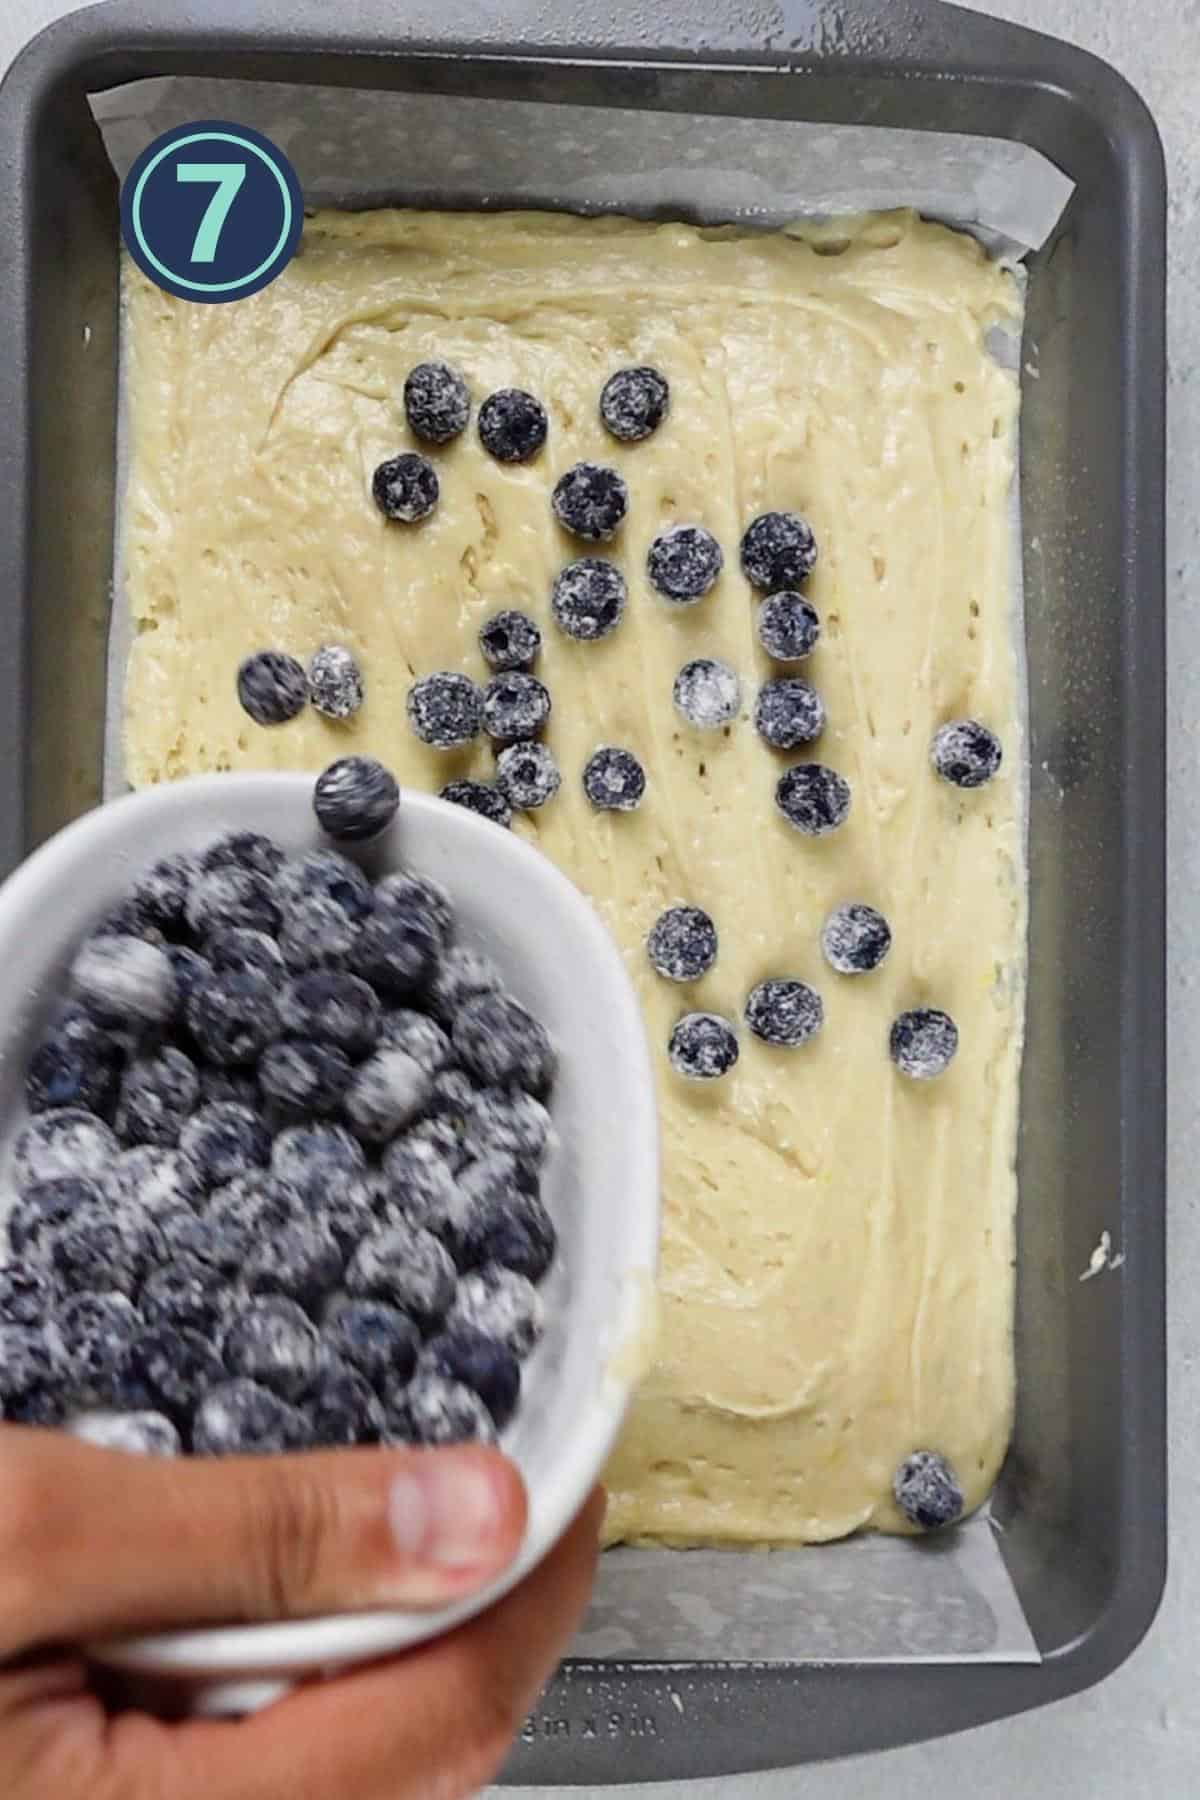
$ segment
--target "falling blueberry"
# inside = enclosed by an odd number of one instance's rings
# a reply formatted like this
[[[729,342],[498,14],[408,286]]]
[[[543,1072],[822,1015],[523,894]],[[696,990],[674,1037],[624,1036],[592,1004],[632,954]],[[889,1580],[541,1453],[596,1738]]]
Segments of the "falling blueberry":
[[[510,388],[498,390],[485,399],[478,412],[478,433],[484,449],[501,463],[522,463],[531,459],[541,450],[547,438],[548,422],[545,409],[533,396],[522,390]]]
[[[649,366],[634,366],[615,371],[606,381],[601,392],[599,408],[602,421],[612,436],[623,442],[638,442],[651,435],[668,415],[670,399],[669,383],[659,371]]]
[[[796,749],[815,740],[823,731],[826,721],[825,707],[817,691],[799,677],[779,677],[763,683],[755,700],[754,723],[761,737],[775,748],[786,750]]]
[[[913,1453],[901,1463],[893,1479],[893,1495],[897,1506],[909,1521],[927,1530],[939,1529],[954,1523],[962,1516],[964,1497],[955,1472],[945,1457],[935,1451],[921,1450]]]
[[[850,810],[851,790],[845,778],[827,766],[814,763],[796,765],[783,772],[776,785],[776,805],[788,823],[805,835],[816,837],[828,834],[843,825]]]
[[[687,605],[695,603],[711,590],[723,568],[723,553],[715,537],[701,525],[678,524],[667,528],[652,540],[647,556],[647,573],[652,586],[666,599],[676,604]]]
[[[483,693],[474,681],[457,672],[443,671],[418,679],[409,691],[406,702],[407,717],[411,728],[421,742],[438,749],[452,749],[470,743],[483,729]]]
[[[272,650],[264,650],[246,657],[237,670],[237,694],[243,709],[255,723],[264,726],[278,726],[298,716],[308,701],[308,685],[303,666],[292,655]]]
[[[484,693],[484,728],[493,743],[502,745],[525,741],[536,737],[546,725],[551,711],[551,697],[545,686],[531,674],[515,671],[498,674],[489,681]]]
[[[725,1075],[737,1063],[739,1052],[736,1031],[729,1021],[715,1014],[703,1012],[692,1012],[680,1018],[670,1033],[668,1053],[671,1066],[679,1076],[696,1080],[712,1080]]]
[[[492,615],[479,630],[480,650],[489,667],[498,671],[530,669],[536,659],[541,647],[541,633],[536,623],[526,613],[508,608]]]
[[[606,541],[614,536],[627,512],[629,495],[626,483],[614,469],[588,462],[579,462],[565,472],[556,483],[552,495],[552,509],[559,524],[571,534],[587,541]]]
[[[379,464],[372,477],[372,494],[378,509],[390,520],[411,524],[422,521],[434,511],[439,497],[439,481],[435,470],[427,458],[417,452],[404,452]]]
[[[784,663],[805,660],[814,649],[820,634],[820,621],[815,607],[805,598],[793,590],[783,590],[765,597],[759,608],[756,629],[761,646],[772,659]]]
[[[590,803],[598,810],[629,812],[636,810],[644,796],[646,785],[645,772],[637,757],[629,750],[613,746],[601,746],[590,757],[584,768],[582,780],[585,793]]]
[[[920,1008],[901,1013],[892,1024],[889,1036],[889,1054],[900,1071],[912,1078],[921,1080],[935,1078],[944,1072],[954,1057],[958,1047],[959,1035],[953,1019],[943,1011],[933,1008]]]
[[[749,1030],[762,1041],[776,1047],[796,1047],[807,1042],[820,1031],[825,1013],[820,995],[803,981],[790,978],[771,978],[761,982],[752,989],[746,1001],[745,1018]]]
[[[512,807],[504,794],[495,784],[472,779],[463,778],[446,784],[440,791],[440,798],[474,813],[507,829],[512,822]]]
[[[891,947],[891,931],[886,919],[874,908],[859,902],[849,902],[835,909],[828,917],[822,929],[821,940],[824,955],[833,969],[844,976],[874,971],[883,961]]]
[[[704,657],[692,660],[682,667],[674,680],[672,697],[676,710],[685,721],[698,729],[714,730],[730,723],[738,716],[741,700],[740,683],[736,672],[722,660]]]
[[[556,795],[561,784],[561,776],[552,753],[543,743],[529,743],[510,746],[501,752],[496,763],[496,781],[513,808],[520,810],[534,810],[544,805]]]
[[[361,708],[364,698],[364,684],[361,670],[353,654],[342,645],[329,644],[319,647],[310,660],[307,673],[308,694],[314,709],[329,720],[341,722],[353,717]]]
[[[755,518],[747,528],[741,541],[740,556],[743,573],[753,586],[767,594],[796,590],[811,573],[817,560],[817,547],[811,527],[799,514],[786,511],[769,511]]]
[[[349,756],[334,761],[318,777],[314,788],[313,808],[321,828],[332,838],[347,842],[364,842],[379,836],[392,822],[400,806],[400,791],[394,776],[377,759],[361,756]]]
[[[556,623],[566,636],[580,642],[593,642],[609,635],[619,625],[625,609],[627,594],[624,576],[615,565],[600,558],[583,558],[565,566],[555,577],[551,597],[551,610]]]
[[[666,979],[678,982],[689,982],[699,980],[715,963],[718,952],[718,937],[714,923],[707,913],[695,906],[681,905],[664,910],[650,931],[647,940],[647,955],[656,972]]]
[[[986,784],[997,772],[1003,759],[1000,741],[987,727],[972,719],[963,719],[946,723],[935,733],[931,747],[931,760],[936,771],[945,780],[961,788],[974,789]]]
[[[466,381],[460,373],[444,361],[432,360],[414,366],[406,377],[403,390],[403,402],[408,425],[416,437],[428,443],[443,445],[458,437],[466,427],[470,413],[470,398]]]

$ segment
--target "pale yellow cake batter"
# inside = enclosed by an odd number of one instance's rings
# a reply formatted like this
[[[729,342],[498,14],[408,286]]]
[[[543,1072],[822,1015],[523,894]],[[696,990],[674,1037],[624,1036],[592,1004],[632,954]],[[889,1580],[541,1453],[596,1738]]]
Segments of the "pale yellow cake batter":
[[[661,1349],[608,1471],[611,1535],[682,1542],[822,1540],[868,1525],[900,1529],[889,1491],[893,1467],[915,1446],[946,1452],[975,1506],[991,1486],[1009,1434],[1016,1087],[1021,1034],[1024,904],[1018,712],[1006,509],[1017,387],[985,354],[986,325],[1019,315],[1013,283],[967,238],[899,214],[785,236],[547,215],[318,214],[285,274],[253,299],[213,308],[178,302],[129,273],[126,365],[133,463],[124,521],[125,590],[137,630],[128,677],[127,770],[135,786],[205,769],[317,768],[345,749],[369,750],[423,789],[492,767],[486,744],[446,757],[410,735],[403,699],[415,675],[453,667],[484,680],[477,627],[502,605],[528,609],[545,633],[539,672],[555,700],[548,738],[565,776],[558,799],[517,824],[590,893],[626,951],[658,1056],[665,1197]],[[771,670],[754,637],[755,598],[738,571],[737,541],[754,514],[775,507],[798,509],[814,523],[821,559],[809,587],[824,633],[804,671],[826,699],[830,723],[815,753],[853,784],[848,825],[820,842],[797,836],[772,808],[781,759],[748,722],[755,684]],[[435,457],[442,503],[425,525],[387,524],[369,497],[372,468],[411,443],[399,395],[408,369],[433,357],[464,371],[476,406],[494,387],[527,387],[549,408],[551,436],[539,461],[505,468],[482,452],[474,428]],[[630,514],[614,547],[631,589],[625,621],[605,642],[578,645],[556,631],[547,604],[554,571],[583,550],[552,522],[552,480],[581,456],[615,464],[630,484]],[[693,1005],[737,1017],[753,983],[783,973],[809,980],[825,997],[825,1030],[802,1050],[771,1050],[744,1033],[736,1072],[704,1089],[673,1077],[661,1053],[674,1018]],[[265,646],[307,655],[332,639],[361,657],[369,702],[349,730],[308,714],[274,731],[252,725],[234,696],[238,660]],[[705,523],[725,547],[725,573],[707,598],[685,611],[657,599],[643,576],[647,544],[669,521]],[[718,964],[693,990],[665,983],[648,968],[643,939],[661,909],[682,901],[707,908],[721,933]],[[653,439],[614,443],[596,417],[600,385],[616,367],[645,361],[669,376],[673,408]],[[711,652],[743,675],[745,715],[727,736],[691,730],[672,712],[671,681],[685,659]],[[875,975],[839,978],[822,961],[818,930],[831,906],[852,898],[876,904],[892,923],[894,951]],[[920,1003],[945,1007],[960,1025],[961,1049],[948,1074],[924,1085],[900,1077],[886,1056],[889,1020]],[[965,794],[933,776],[927,750],[937,724],[969,714],[1001,734],[1006,761],[994,783]],[[594,814],[579,785],[584,760],[603,741],[631,747],[647,766],[648,796],[636,815]]]

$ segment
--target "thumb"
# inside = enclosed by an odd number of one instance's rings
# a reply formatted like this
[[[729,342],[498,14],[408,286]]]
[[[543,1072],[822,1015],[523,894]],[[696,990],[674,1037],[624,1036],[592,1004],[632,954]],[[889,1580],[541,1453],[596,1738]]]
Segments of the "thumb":
[[[352,1450],[277,1457],[177,1460],[141,1457],[100,1449],[58,1433],[0,1426],[0,1660],[42,1644],[160,1626],[276,1620],[355,1610],[438,1606],[453,1601],[495,1577],[518,1551],[525,1524],[525,1493],[517,1469],[496,1451],[476,1446],[404,1450]]]

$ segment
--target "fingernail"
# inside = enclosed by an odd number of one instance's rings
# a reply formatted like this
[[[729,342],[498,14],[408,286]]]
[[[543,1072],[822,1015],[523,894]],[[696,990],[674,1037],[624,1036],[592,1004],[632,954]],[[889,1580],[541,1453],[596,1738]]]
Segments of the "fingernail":
[[[421,1457],[393,1480],[389,1501],[390,1522],[394,1540],[402,1553],[437,1565],[465,1567],[492,1561],[501,1512],[492,1475],[473,1458],[461,1458],[448,1451],[435,1451]]]

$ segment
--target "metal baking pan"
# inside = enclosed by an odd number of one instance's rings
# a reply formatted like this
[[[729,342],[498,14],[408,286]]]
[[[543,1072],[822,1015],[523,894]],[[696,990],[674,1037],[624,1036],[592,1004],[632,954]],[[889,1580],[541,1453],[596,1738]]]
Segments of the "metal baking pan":
[[[0,220],[9,257],[0,310],[8,352],[0,365],[0,588],[8,622],[0,658],[0,870],[99,798],[103,764],[106,647],[113,554],[117,380],[117,187],[86,96],[141,77],[178,74],[417,93],[696,115],[714,135],[726,120],[804,120],[1007,138],[1034,146],[1074,180],[1074,194],[1052,238],[1030,259],[1021,462],[1031,757],[1029,998],[1020,1149],[1016,1431],[989,1524],[1037,1651],[1023,1661],[919,1654],[921,1606],[954,1578],[954,1553],[941,1544],[887,1546],[891,1602],[908,1623],[896,1644],[869,1643],[836,1661],[787,1654],[787,1630],[697,1634],[681,1657],[639,1653],[636,1634],[615,1633],[616,1653],[568,1661],[525,1726],[507,1772],[513,1781],[573,1783],[710,1776],[897,1744],[1016,1713],[1094,1684],[1130,1653],[1155,1615],[1165,1571],[1164,1190],[1164,173],[1157,131],[1136,94],[1104,63],[1046,37],[926,0],[809,6],[796,0],[545,6],[536,1],[362,0],[345,26],[322,0],[218,0],[167,21],[151,3],[112,0],[56,24],[23,52],[0,90]],[[761,1555],[634,1551],[640,1587],[674,1585],[745,1625]],[[808,1587],[869,1579],[870,1541],[789,1553],[798,1612]],[[606,1618],[621,1610],[621,1560],[609,1558],[599,1586]],[[1080,1282],[1103,1232],[1124,1262]]]

